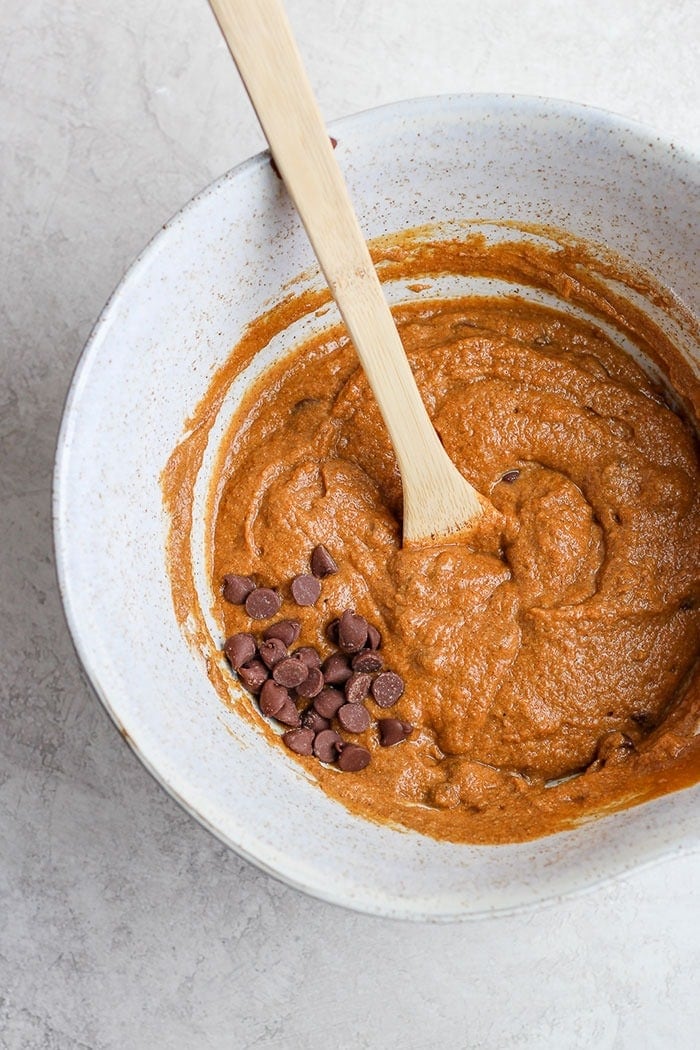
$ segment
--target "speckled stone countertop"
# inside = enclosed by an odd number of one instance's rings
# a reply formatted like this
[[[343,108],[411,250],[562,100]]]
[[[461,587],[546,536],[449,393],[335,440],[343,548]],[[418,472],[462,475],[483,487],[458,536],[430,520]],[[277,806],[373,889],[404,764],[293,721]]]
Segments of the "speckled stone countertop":
[[[689,1050],[699,1045],[700,856],[676,858],[580,897],[513,917],[440,927],[396,923],[343,912],[282,886],[226,850],[167,798],[124,745],[93,695],[73,652],[58,600],[51,547],[50,493],[55,437],[69,377],[94,320],[129,261],[172,212],[211,179],[262,147],[261,135],[205,0],[25,0],[0,0],[3,28],[0,62],[1,282],[0,491],[3,657],[0,663],[0,1046],[5,1050],[141,1050],[375,1048],[518,1048],[522,1050]],[[394,0],[288,0],[288,9],[327,119],[402,97],[460,91],[493,91],[548,95],[598,105],[644,121],[700,152],[700,5],[694,0],[490,0]]]

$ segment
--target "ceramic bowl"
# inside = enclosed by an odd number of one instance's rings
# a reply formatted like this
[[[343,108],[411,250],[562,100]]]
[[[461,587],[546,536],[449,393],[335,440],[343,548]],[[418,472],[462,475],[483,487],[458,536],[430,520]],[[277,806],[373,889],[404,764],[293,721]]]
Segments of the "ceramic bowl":
[[[159,233],[127,273],[98,322],[75,372],[60,433],[55,476],[55,540],[60,586],[75,645],[98,695],[127,741],[166,790],[205,826],[242,856],[290,884],[328,901],[387,916],[445,920],[510,911],[592,887],[616,874],[700,846],[700,789],[696,787],[537,842],[491,847],[450,844],[360,820],[322,794],[283,749],[271,748],[257,729],[225,706],[206,678],[204,655],[188,646],[174,616],[165,560],[166,519],[160,484],[161,471],[207,386],[247,324],[280,297],[281,289],[305,270],[310,287],[321,284],[306,238],[264,154],[230,172],[195,198]],[[496,96],[458,96],[403,102],[336,122],[337,152],[362,224],[369,238],[429,223],[511,219],[552,225],[606,246],[638,264],[668,287],[697,319],[700,312],[697,257],[700,163],[643,127],[592,109],[544,100]],[[283,340],[262,354],[228,396],[230,410],[248,380],[285,347]],[[206,542],[198,500],[192,538],[193,553]],[[202,492],[215,451],[216,427],[202,467]]]

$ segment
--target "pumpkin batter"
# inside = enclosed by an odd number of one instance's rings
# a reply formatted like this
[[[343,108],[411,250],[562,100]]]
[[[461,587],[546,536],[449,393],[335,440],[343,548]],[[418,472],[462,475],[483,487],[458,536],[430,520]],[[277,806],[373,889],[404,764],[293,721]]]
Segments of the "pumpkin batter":
[[[340,565],[314,608],[285,605],[280,613],[302,621],[299,643],[330,652],[325,630],[328,620],[350,606],[382,630],[384,659],[405,681],[405,692],[390,714],[416,727],[408,740],[388,749],[379,747],[374,725],[354,739],[373,753],[369,767],[351,775],[300,757],[327,792],[361,814],[455,841],[504,842],[536,837],[690,784],[700,778],[700,741],[696,734],[700,695],[693,673],[700,639],[698,460],[691,426],[636,364],[597,323],[514,296],[414,302],[393,311],[417,381],[440,437],[455,464],[503,515],[500,527],[475,533],[472,541],[401,549],[401,484],[387,434],[352,349],[340,328],[311,340],[254,384],[233,420],[222,468],[225,478],[215,510],[213,578],[216,593],[226,572],[246,573],[281,588],[308,568],[309,551],[323,543]],[[542,251],[538,267],[528,254],[531,283],[569,288],[567,299],[584,298],[589,311],[610,315],[611,305],[591,307],[596,282],[571,286],[572,260]],[[457,248],[444,245],[386,252],[386,267],[422,276],[457,268]],[[695,389],[681,362],[630,308],[625,322],[612,321],[658,357],[688,403]],[[252,628],[244,609],[218,600],[222,637]],[[494,272],[509,273],[507,251],[476,246]],[[182,448],[166,474],[166,492],[182,491]],[[181,564],[182,537],[173,529],[170,565]],[[174,571],[175,607],[192,605]],[[239,367],[252,348],[245,340],[238,352]],[[261,718],[249,697],[250,717]]]

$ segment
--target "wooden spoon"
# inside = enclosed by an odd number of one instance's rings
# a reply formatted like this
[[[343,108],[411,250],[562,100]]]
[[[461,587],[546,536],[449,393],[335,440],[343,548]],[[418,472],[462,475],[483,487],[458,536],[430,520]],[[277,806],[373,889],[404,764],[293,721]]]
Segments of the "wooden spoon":
[[[259,119],[276,164],[297,209],[360,360],[389,431],[402,477],[404,507],[403,542],[418,543],[464,531],[484,511],[485,502],[453,465],[434,430],[417,387],[344,182],[280,0],[209,0]]]

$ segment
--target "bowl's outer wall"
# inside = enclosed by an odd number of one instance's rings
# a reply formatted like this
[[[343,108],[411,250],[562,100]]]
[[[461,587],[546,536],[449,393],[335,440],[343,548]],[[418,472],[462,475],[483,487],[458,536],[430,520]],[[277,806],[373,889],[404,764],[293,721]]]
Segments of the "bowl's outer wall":
[[[314,262],[286,193],[263,156],[228,174],[188,205],[148,246],[111,299],[82,357],[69,395],[59,442],[55,491],[56,543],[60,582],[71,631],[97,693],[143,761],[170,793],[218,836],[261,867],[320,897],[382,915],[445,919],[513,909],[592,886],[604,878],[700,843],[697,788],[680,793],[571,832],[529,844],[497,847],[459,846],[360,821],[317,790],[292,759],[270,748],[253,726],[224,707],[205,675],[203,659],[187,647],[174,617],[164,556],[167,529],[159,478],[168,456],[182,436],[185,422],[247,324],[278,296],[281,287]],[[338,157],[368,237],[436,221],[486,218],[548,223],[605,244],[645,267],[676,292],[697,316],[700,311],[697,257],[699,163],[646,130],[597,111],[532,98],[462,96],[402,103],[337,122]]]

